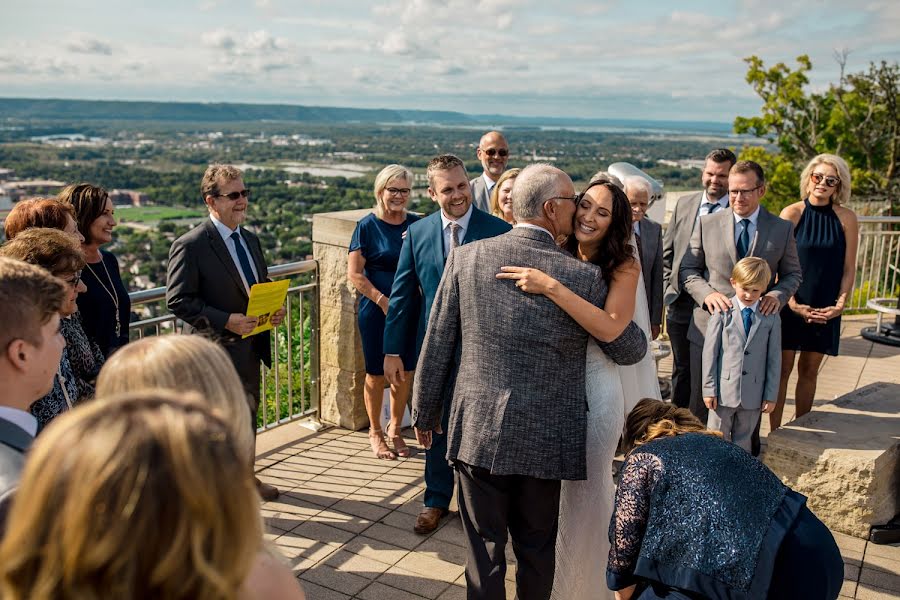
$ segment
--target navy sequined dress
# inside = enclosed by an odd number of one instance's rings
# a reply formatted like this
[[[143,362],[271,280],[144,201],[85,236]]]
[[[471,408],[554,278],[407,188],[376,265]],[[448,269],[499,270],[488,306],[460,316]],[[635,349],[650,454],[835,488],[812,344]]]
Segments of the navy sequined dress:
[[[734,600],[804,598],[811,600],[833,600],[839,594],[843,576],[843,564],[837,545],[827,528],[805,507],[805,497],[784,486],[773,472],[740,448],[709,434],[693,433],[655,440],[632,451],[623,467],[617,491],[615,510],[610,525],[611,546],[607,572],[608,588],[619,590],[638,583],[634,599],[720,598]]]
[[[817,308],[833,306],[840,293],[846,250],[846,239],[842,224],[831,203],[824,206],[813,205],[805,198],[803,211],[794,232],[803,278],[801,285],[795,295],[795,302]],[[823,324],[808,324],[787,305],[781,311],[782,333],[782,349],[816,352],[836,356],[839,350],[841,317],[836,317]]]

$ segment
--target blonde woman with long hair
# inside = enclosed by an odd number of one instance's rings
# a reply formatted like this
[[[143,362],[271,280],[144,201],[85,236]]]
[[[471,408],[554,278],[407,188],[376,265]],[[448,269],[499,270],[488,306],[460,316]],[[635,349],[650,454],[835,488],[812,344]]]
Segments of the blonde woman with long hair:
[[[262,547],[262,528],[258,497],[250,468],[228,425],[195,395],[181,395],[157,390],[91,403],[58,418],[41,436],[31,450],[0,550],[0,596],[7,600],[111,598],[209,600],[254,598],[303,598],[302,590],[289,571],[273,569]]]
[[[607,586],[616,592],[617,600],[639,599],[746,598],[834,600],[841,590],[844,563],[831,533],[806,506],[806,498],[782,484],[777,476],[743,449],[723,440],[719,432],[709,432],[689,410],[646,397],[638,402],[627,418],[622,442],[627,454],[620,476],[610,534],[612,542],[607,570]]]
[[[522,169],[517,168],[513,168],[505,171],[498,179],[491,192],[490,199],[491,214],[502,219],[511,225],[515,225],[516,222],[512,212],[512,191],[516,178]]]

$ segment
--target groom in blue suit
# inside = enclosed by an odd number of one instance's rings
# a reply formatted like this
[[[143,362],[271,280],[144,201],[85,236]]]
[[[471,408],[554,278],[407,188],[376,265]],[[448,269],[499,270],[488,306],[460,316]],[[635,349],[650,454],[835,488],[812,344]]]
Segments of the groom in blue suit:
[[[403,244],[391,293],[384,334],[384,374],[392,385],[406,378],[400,356],[414,343],[417,356],[421,349],[432,306],[448,254],[456,246],[477,240],[496,236],[511,230],[509,224],[474,207],[466,170],[461,160],[453,155],[440,155],[430,161],[427,168],[428,192],[432,199],[439,204],[440,210],[414,223],[409,227]],[[447,405],[452,395],[452,390],[446,390],[442,424],[443,434],[435,435],[430,449],[426,452],[424,509],[418,516],[413,530],[425,535],[436,529],[441,518],[447,514],[453,491],[453,472],[446,459],[446,433],[449,411]]]

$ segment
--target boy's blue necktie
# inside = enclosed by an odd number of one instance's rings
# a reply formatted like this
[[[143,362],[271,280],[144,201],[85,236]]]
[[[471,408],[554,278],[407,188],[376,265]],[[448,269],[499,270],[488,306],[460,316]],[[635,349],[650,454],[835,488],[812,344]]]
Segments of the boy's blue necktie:
[[[743,322],[746,334],[749,335],[750,330],[752,325],[752,318],[753,310],[750,308],[744,308],[742,311]]]

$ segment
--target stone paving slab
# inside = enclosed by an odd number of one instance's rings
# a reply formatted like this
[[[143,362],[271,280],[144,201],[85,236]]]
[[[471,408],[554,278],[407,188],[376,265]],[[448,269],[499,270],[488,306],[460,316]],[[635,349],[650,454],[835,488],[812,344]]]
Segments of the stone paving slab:
[[[424,455],[420,453],[409,458],[383,462],[371,456],[366,433],[334,428],[314,433],[291,423],[260,435],[258,447],[262,448],[256,464],[258,477],[283,489],[279,500],[262,504],[268,540],[300,578],[310,600],[378,599],[415,600],[423,599],[458,600],[465,598],[465,549],[461,525],[456,512],[443,519],[437,531],[425,537],[411,531],[422,504]],[[860,327],[874,323],[874,318],[847,317],[842,324],[842,356],[824,359],[815,404],[820,404],[873,381],[900,381],[900,349],[874,345],[858,336]],[[838,533],[835,537],[845,562],[845,580],[840,597],[862,600],[900,599],[900,545],[881,546]],[[509,551],[510,562],[507,578],[507,598],[514,598],[515,563]],[[792,394],[796,373],[790,384],[784,422],[793,418]],[[660,373],[666,377],[671,370],[670,358],[660,363]],[[410,431],[405,431],[410,446],[415,444]],[[763,435],[768,433],[768,422],[764,418]]]

